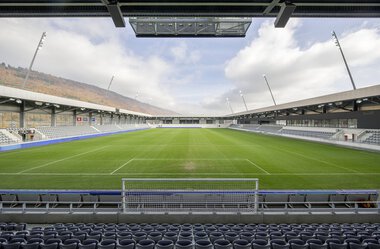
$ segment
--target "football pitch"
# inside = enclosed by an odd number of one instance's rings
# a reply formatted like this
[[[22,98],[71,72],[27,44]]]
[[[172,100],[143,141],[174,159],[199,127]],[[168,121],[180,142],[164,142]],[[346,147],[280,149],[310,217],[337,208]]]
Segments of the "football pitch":
[[[260,189],[380,189],[380,153],[357,150],[282,137],[271,136],[227,129],[180,129],[152,129],[58,144],[0,153],[0,189],[121,189],[121,178],[189,178],[260,178]]]

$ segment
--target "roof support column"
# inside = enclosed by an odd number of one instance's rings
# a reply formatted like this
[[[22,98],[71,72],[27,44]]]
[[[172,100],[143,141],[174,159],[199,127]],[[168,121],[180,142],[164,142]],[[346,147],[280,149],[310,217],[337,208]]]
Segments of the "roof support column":
[[[72,125],[75,126],[76,126],[77,114],[77,110],[73,110],[73,118]]]
[[[51,110],[51,126],[54,127],[56,126],[56,109],[54,105]]]
[[[93,125],[92,124],[92,120],[93,114],[92,112],[89,112],[89,119],[88,123],[89,121],[89,126]]]
[[[25,128],[25,101],[21,101],[23,102],[20,105],[20,110],[19,125],[20,128]]]

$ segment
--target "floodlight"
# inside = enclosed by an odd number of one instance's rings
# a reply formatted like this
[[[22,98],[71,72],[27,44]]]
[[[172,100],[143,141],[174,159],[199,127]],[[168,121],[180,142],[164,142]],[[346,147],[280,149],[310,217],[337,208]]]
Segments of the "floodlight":
[[[21,104],[22,102],[22,100],[18,99],[17,98],[16,103]]]

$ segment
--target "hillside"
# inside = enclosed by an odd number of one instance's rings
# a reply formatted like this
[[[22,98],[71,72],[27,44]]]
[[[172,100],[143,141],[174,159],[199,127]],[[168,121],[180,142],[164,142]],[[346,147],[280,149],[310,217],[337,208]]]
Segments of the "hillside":
[[[26,90],[42,93],[73,99],[124,109],[156,115],[175,114],[175,112],[144,103],[124,96],[114,92],[109,92],[107,95],[107,90],[92,85],[58,77],[40,72],[32,71],[30,74],[28,82],[25,89]],[[8,86],[16,88],[22,88],[23,81],[27,72],[27,69],[18,67],[18,68],[7,65],[3,62],[0,66],[0,85]]]

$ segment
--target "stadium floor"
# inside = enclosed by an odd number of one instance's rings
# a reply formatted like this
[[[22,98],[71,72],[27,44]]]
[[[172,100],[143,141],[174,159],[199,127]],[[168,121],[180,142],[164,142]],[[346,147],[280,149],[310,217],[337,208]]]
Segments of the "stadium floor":
[[[356,150],[335,146],[287,138],[257,134],[227,129],[180,129],[153,129],[52,145],[0,153],[0,189],[120,189],[122,177],[185,177],[260,178],[260,189],[380,189],[380,153]]]

